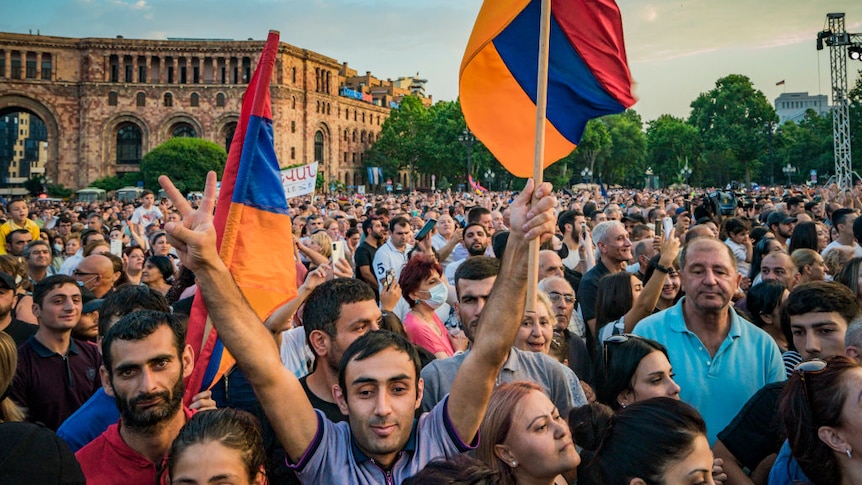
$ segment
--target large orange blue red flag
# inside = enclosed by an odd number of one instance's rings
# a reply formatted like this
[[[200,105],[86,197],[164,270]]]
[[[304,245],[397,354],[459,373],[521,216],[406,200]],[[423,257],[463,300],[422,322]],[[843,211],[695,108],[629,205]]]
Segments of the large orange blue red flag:
[[[248,301],[262,320],[277,306],[296,295],[294,248],[287,203],[280,175],[280,169],[274,148],[270,90],[270,83],[279,41],[279,33],[271,30],[256,69],[245,93],[239,121],[231,145],[215,210],[214,222],[220,255]],[[234,363],[209,321],[203,300],[198,293],[193,307],[186,339],[195,351],[196,366],[187,384],[186,401],[201,390],[210,388]]]
[[[537,102],[539,37],[542,0],[484,0],[462,60],[460,75],[460,102],[468,127],[507,169],[516,176],[527,177],[532,176]],[[588,120],[599,116],[621,112],[634,104],[631,76],[627,64],[620,11],[614,0],[550,0],[552,16],[550,30],[545,151],[543,163],[544,168],[569,154],[579,142]]]

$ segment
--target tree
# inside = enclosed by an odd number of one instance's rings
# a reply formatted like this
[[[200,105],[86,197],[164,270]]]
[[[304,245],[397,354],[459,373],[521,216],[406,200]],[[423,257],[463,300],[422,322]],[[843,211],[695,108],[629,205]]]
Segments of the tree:
[[[718,180],[708,177],[713,172],[705,173],[707,181],[717,183],[728,182],[727,178],[743,178],[748,184],[767,156],[767,138],[768,126],[777,122],[777,115],[761,91],[755,90],[750,79],[744,75],[732,74],[716,81],[715,88],[701,95],[691,103],[692,111],[688,122],[699,130],[706,151],[711,153],[710,158],[720,163]],[[717,159],[718,154],[725,158]]]
[[[365,165],[370,166],[379,166],[384,168],[384,173],[392,174],[406,168],[413,168],[411,176],[415,176],[417,163],[428,153],[427,145],[429,126],[429,117],[428,110],[419,98],[414,96],[405,96],[401,102],[399,108],[393,110],[382,126],[380,139],[368,150]]]
[[[44,176],[40,174],[36,174],[24,182],[24,188],[28,190],[29,194],[32,196],[37,197],[46,191],[46,180]]]
[[[862,167],[862,70],[861,68],[855,84],[848,94],[848,99],[850,103],[850,112],[849,116],[852,165],[854,167]],[[833,158],[833,167],[834,165],[834,156]]]
[[[683,120],[664,113],[656,119],[650,122],[646,132],[646,161],[667,185],[675,181],[685,182],[680,177],[681,169],[688,163],[693,172],[691,180],[698,181],[701,173],[699,161],[701,156],[701,147],[700,134],[696,128]]]
[[[599,171],[607,183],[616,183],[631,186],[637,186],[643,182],[643,175],[646,168],[646,137],[643,131],[643,123],[639,114],[634,110],[630,109],[621,114],[604,116],[598,120],[607,125],[610,143],[607,149],[602,152],[600,157],[601,163]]]
[[[778,180],[783,180],[780,168],[788,163],[797,168],[797,172],[805,174],[812,169],[817,170],[820,175],[824,176],[834,170],[834,149],[832,131],[832,115],[821,116],[812,110],[808,110],[798,124],[788,120],[776,130],[773,141],[776,176]]]
[[[185,137],[176,137],[163,143],[145,155],[141,162],[141,174],[143,178],[145,187],[157,190],[159,186],[157,179],[162,174],[169,176],[179,190],[184,192],[204,190],[206,174],[211,170],[219,174],[223,172],[227,157],[226,151],[218,144],[197,138]]]
[[[568,163],[571,157],[580,162],[579,165],[586,166],[591,170],[595,177],[599,177],[601,174],[596,172],[596,161],[599,155],[604,151],[609,149],[611,145],[611,139],[609,131],[606,124],[597,119],[592,119],[587,124],[578,146],[569,157],[563,160]]]

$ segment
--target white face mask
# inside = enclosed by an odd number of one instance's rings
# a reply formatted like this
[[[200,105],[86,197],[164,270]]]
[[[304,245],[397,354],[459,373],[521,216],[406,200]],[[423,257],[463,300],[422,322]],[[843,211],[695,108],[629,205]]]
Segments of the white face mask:
[[[442,282],[427,290],[430,294],[430,298],[426,300],[421,300],[423,301],[432,308],[436,309],[443,305],[446,301],[448,296],[448,289],[446,285]]]

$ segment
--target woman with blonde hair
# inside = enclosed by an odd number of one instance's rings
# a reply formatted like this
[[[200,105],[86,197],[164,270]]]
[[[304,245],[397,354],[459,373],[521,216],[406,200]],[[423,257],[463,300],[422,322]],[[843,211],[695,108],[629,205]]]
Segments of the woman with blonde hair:
[[[24,414],[21,408],[8,397],[11,388],[17,365],[17,350],[13,338],[4,332],[0,331],[0,422],[15,422],[24,420]]]
[[[814,250],[805,248],[795,249],[791,255],[792,261],[801,275],[801,279],[797,284],[807,283],[813,281],[824,281],[828,270],[823,258]]]
[[[475,456],[499,473],[501,485],[534,484],[555,485],[568,483],[562,476],[575,470],[580,463],[580,456],[575,448],[568,425],[554,405],[537,384],[523,380],[500,385],[492,394],[485,416],[479,430],[480,439]]]

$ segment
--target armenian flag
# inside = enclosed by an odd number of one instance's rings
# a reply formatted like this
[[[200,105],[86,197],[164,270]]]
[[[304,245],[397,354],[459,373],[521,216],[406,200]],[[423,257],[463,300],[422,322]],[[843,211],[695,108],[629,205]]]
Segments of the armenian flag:
[[[540,18],[542,0],[486,0],[481,7],[462,61],[460,73],[460,101],[468,127],[509,171],[519,177],[532,177],[537,101]],[[545,0],[551,2],[546,133],[543,166],[547,166],[571,153],[580,140],[588,120],[599,116],[621,112],[634,104],[631,75],[627,65],[620,11],[614,0]]]
[[[260,59],[244,96],[239,120],[230,149],[215,210],[214,221],[220,255],[251,306],[262,320],[283,302],[296,296],[296,284],[293,237],[287,203],[280,175],[280,168],[274,148],[270,90],[270,83],[279,41],[279,32],[270,31]],[[186,403],[194,394],[212,387],[236,362],[225,348],[208,318],[203,298],[198,294],[194,303],[187,333],[187,341],[195,351],[196,366],[187,384]]]

